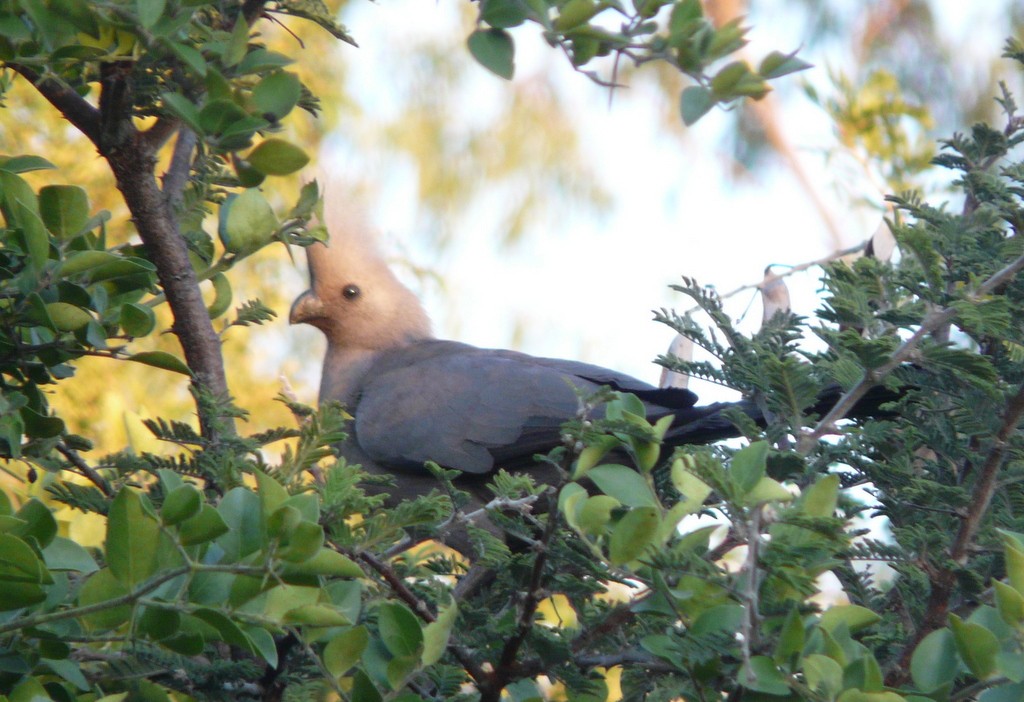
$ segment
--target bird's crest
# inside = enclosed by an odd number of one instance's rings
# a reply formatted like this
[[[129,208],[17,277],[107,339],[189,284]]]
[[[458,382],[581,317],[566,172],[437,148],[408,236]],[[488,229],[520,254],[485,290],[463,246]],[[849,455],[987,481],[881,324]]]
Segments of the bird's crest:
[[[306,248],[312,287],[296,299],[289,318],[292,323],[309,323],[323,330],[330,342],[343,347],[380,349],[403,345],[409,341],[431,337],[429,320],[418,299],[390,270],[362,213],[341,195],[344,191],[337,187],[324,187],[324,221],[329,237],[327,244],[316,243]]]

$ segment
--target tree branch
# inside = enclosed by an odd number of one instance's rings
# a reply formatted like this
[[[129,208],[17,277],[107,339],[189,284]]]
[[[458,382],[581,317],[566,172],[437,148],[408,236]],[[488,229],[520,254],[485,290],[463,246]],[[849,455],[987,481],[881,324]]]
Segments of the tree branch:
[[[949,323],[956,315],[956,309],[952,306],[931,312],[922,322],[917,331],[894,351],[889,360],[878,367],[865,372],[861,380],[841,397],[828,413],[820,420],[814,430],[801,438],[801,453],[807,453],[814,442],[835,430],[836,423],[845,417],[870,389],[875,386],[887,375],[910,358],[924,339],[932,332]],[[987,279],[972,293],[965,297],[967,301],[976,302],[996,288],[1009,281],[1024,268],[1024,256],[1021,256]]]
[[[5,65],[29,81],[43,97],[49,101],[65,118],[88,138],[99,148],[101,127],[101,115],[99,110],[55,77],[41,76],[32,69],[21,64],[8,62]]]
[[[73,449],[69,447],[63,442],[58,442],[55,446],[56,450],[59,452],[87,478],[96,485],[105,496],[109,497],[114,494],[108,482]]]
[[[163,177],[163,189],[164,198],[174,211],[180,206],[193,162],[192,155],[197,143],[197,135],[189,127],[181,126],[178,134],[178,138],[174,148],[170,164]]]
[[[394,593],[407,604],[420,618],[429,623],[436,621],[436,617],[430,610],[426,603],[415,595],[389,564],[382,561],[373,554],[365,550],[357,552],[356,557],[366,563],[386,581]],[[448,648],[475,682],[479,685],[489,678],[488,673],[484,671],[469,652],[454,642],[449,642]]]
[[[970,548],[987,512],[998,483],[997,478],[1005,461],[1010,439],[1017,429],[1024,414],[1024,384],[1008,403],[1001,425],[995,436],[973,488],[967,513],[961,517],[960,527],[949,549],[949,557],[958,566],[963,567],[969,558]],[[899,684],[905,683],[911,657],[916,647],[929,633],[945,625],[949,610],[949,602],[956,584],[957,574],[955,568],[943,567],[931,579],[931,589],[926,610],[920,625],[904,647],[899,668],[892,673],[893,681]]]

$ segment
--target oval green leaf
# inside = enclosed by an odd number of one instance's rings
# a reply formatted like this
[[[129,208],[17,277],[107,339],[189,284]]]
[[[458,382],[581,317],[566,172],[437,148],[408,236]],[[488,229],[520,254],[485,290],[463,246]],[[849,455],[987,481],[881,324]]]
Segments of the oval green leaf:
[[[290,174],[303,168],[309,161],[309,156],[299,147],[287,141],[281,139],[271,138],[260,143],[249,155],[247,159],[250,165],[266,175],[280,176]]]
[[[510,81],[514,74],[514,43],[510,34],[502,29],[478,29],[471,34],[467,43],[471,55],[484,67],[500,77]]]

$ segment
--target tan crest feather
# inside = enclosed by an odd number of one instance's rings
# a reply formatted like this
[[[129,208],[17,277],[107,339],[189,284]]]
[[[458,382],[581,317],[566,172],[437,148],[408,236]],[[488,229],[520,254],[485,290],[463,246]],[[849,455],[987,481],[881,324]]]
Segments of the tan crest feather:
[[[328,244],[312,244],[307,250],[312,289],[299,297],[292,306],[291,323],[309,323],[323,330],[330,343],[342,348],[383,349],[404,345],[412,341],[432,337],[429,320],[418,299],[390,270],[362,213],[339,194],[340,188],[324,188],[324,220],[329,236]]]

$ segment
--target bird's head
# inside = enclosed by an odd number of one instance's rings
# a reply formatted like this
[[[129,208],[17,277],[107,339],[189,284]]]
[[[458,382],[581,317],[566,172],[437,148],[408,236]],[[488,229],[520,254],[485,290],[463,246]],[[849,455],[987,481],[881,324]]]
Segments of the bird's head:
[[[374,350],[392,348],[431,337],[430,322],[421,304],[414,294],[398,280],[378,251],[366,230],[346,226],[327,203],[325,218],[330,238],[328,244],[315,243],[306,249],[312,286],[294,301],[288,318],[291,324],[308,323],[323,331],[330,344],[343,348]]]

